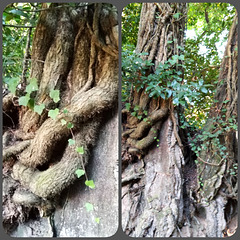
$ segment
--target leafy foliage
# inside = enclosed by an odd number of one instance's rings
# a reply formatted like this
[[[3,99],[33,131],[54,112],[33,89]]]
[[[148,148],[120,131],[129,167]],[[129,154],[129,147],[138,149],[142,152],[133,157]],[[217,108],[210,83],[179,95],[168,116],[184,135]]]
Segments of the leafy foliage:
[[[150,98],[156,98],[160,97],[163,99],[172,98],[173,104],[178,105],[183,105],[184,107],[188,107],[188,105],[193,105],[195,100],[201,95],[208,93],[208,85],[204,85],[203,79],[201,79],[197,82],[190,82],[186,84],[183,79],[183,73],[180,69],[184,69],[187,67],[181,63],[184,59],[184,55],[174,55],[164,63],[160,63],[156,68],[155,72],[150,74],[146,74],[150,66],[153,64],[147,60],[145,62],[140,56],[148,54],[146,53],[137,54],[135,51],[127,50],[123,53],[123,61],[122,65],[123,71],[122,77],[123,81],[122,86],[122,95],[123,101],[127,101],[127,100],[130,95],[130,91],[131,87],[132,87],[138,91],[142,88],[148,94]],[[134,108],[133,116],[137,116],[136,115],[137,106],[133,106]],[[127,103],[126,108],[130,110],[130,103]]]
[[[126,109],[131,110],[131,114],[139,118],[144,118],[144,116],[138,116],[137,111],[133,110],[135,106],[131,106],[131,94],[134,89],[144,89],[149,96],[155,98],[160,97],[164,99],[172,97],[174,105],[184,105],[184,113],[189,125],[195,128],[201,128],[206,121],[210,107],[213,102],[213,98],[216,88],[221,60],[221,54],[219,54],[219,49],[224,42],[226,42],[228,31],[232,23],[233,16],[235,12],[235,8],[229,4],[225,3],[189,3],[187,26],[187,32],[191,30],[194,34],[186,37],[186,43],[183,50],[185,55],[174,56],[164,63],[156,67],[155,73],[148,75],[148,70],[152,63],[147,61],[143,61],[141,57],[144,53],[138,54],[134,51],[136,43],[130,39],[137,39],[137,35],[138,23],[132,21],[130,25],[128,21],[132,18],[130,10],[133,6],[129,4],[124,10],[123,17],[123,29],[122,33],[123,37],[122,56],[122,100],[125,104]],[[184,60],[180,66],[177,61]],[[184,72],[178,70],[179,65]],[[180,17],[175,14],[176,18]]]
[[[136,46],[137,41],[137,37],[138,27],[140,19],[141,3],[129,3],[124,9],[122,15],[122,45],[129,44]]]
[[[3,12],[2,19],[3,28],[2,37],[3,42],[2,47],[3,72],[3,82],[6,83],[8,82],[7,78],[13,79],[14,78],[19,78],[22,72],[22,60],[24,55],[24,51],[26,44],[26,36],[28,32],[28,28],[21,28],[17,26],[35,26],[38,13],[31,11],[40,7],[40,3],[29,4],[31,3],[12,3],[5,8]],[[32,14],[36,14],[36,18],[32,18]],[[31,38],[32,40],[33,35],[32,33]],[[15,26],[17,27],[11,27]]]

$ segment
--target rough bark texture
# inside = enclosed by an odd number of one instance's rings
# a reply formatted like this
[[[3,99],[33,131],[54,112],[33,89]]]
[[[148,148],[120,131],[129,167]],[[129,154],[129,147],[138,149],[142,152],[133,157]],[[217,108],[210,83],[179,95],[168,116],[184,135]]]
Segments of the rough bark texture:
[[[90,189],[84,185],[84,180],[78,181],[69,188],[64,191],[61,195],[61,200],[58,205],[54,214],[54,230],[49,222],[49,218],[32,219],[24,224],[19,224],[18,228],[12,232],[11,236],[16,237],[53,237],[54,233],[58,237],[108,237],[114,235],[118,227],[118,191],[117,187],[118,175],[118,167],[117,163],[118,155],[118,119],[117,115],[108,114],[105,125],[100,129],[99,140],[93,149],[89,163],[86,168],[86,170],[90,179],[94,179],[96,187],[95,189]],[[94,204],[94,212],[87,212],[85,206],[87,202]],[[100,218],[100,222],[98,225],[95,221],[96,216]]]
[[[216,146],[213,140],[208,141],[207,146],[201,153],[199,157],[198,178],[202,180],[203,186],[199,186],[198,191],[201,211],[205,212],[205,220],[204,224],[206,237],[218,237],[229,236],[235,233],[237,226],[237,191],[238,187],[237,180],[237,173],[233,174],[234,169],[237,165],[237,160],[238,152],[237,147],[238,143],[237,136],[237,131],[231,128],[226,129],[218,137],[220,145]],[[236,15],[229,33],[227,45],[221,65],[219,77],[219,82],[215,97],[216,103],[211,107],[209,117],[204,130],[213,133],[221,129],[221,124],[220,120],[222,120],[226,123],[233,122],[229,118],[237,120],[237,109],[238,87],[237,88],[238,76],[237,62],[238,54],[238,29],[238,16]],[[224,151],[224,156],[220,153],[222,144],[226,148]]]
[[[122,222],[125,233],[133,237],[164,237],[179,236],[178,227],[182,224],[184,217],[183,186],[182,167],[184,163],[184,158],[178,134],[178,116],[173,108],[171,99],[164,100],[160,98],[156,99],[150,99],[143,89],[138,92],[135,90],[132,97],[132,106],[139,105],[140,111],[148,111],[148,122],[141,121],[134,117],[126,110],[123,111],[122,157],[123,161],[122,184]],[[154,3],[143,3],[142,8],[141,17],[139,26],[138,41],[136,48],[137,52],[145,52],[150,53],[142,58],[150,60],[155,65],[148,71],[153,74],[159,63],[163,63],[174,55],[181,55],[178,46],[183,47],[183,36],[186,12],[186,4]],[[181,13],[181,18],[177,19],[172,16],[177,12]],[[159,143],[155,142],[158,137]],[[155,148],[158,143],[159,147]]]
[[[171,99],[165,101],[161,99],[154,100],[146,96],[145,89],[138,91],[134,91],[131,100],[131,105],[140,105],[140,111],[148,110],[149,122],[143,122],[132,116],[128,110],[123,109],[122,162],[122,226],[126,234],[133,237],[216,237],[231,236],[237,229],[237,175],[232,173],[237,162],[237,132],[230,128],[218,136],[220,143],[226,147],[225,152],[228,156],[225,160],[220,155],[218,146],[213,144],[213,140],[209,140],[201,145],[207,144],[208,148],[203,148],[198,160],[198,169],[191,156],[191,152],[184,139],[184,133],[178,130],[178,114],[181,109],[173,109]],[[151,3],[143,4],[139,29],[137,51],[150,53],[142,58],[153,61],[154,67],[148,71],[153,73],[158,62],[163,62],[173,55],[179,54],[177,45],[183,46],[183,37],[182,32],[184,24],[184,16],[177,21],[172,17],[173,13],[181,12],[185,13],[185,4]],[[204,130],[212,134],[221,129],[216,117],[220,116],[225,122],[237,115],[237,20],[236,16],[229,34],[229,37],[221,67],[218,86],[215,98],[216,102],[212,107]],[[167,42],[173,38],[179,39],[168,46]],[[159,139],[158,143],[153,139]],[[227,110],[222,112],[223,107]],[[197,185],[202,182],[201,186]]]
[[[5,154],[6,162],[17,161],[7,168],[6,172],[9,179],[9,174],[22,185],[20,190],[15,186],[9,187],[13,190],[7,194],[7,200],[13,199],[17,205],[32,205],[45,215],[52,215],[58,196],[77,179],[75,172],[79,168],[84,169],[91,156],[91,150],[95,144],[103,144],[103,148],[109,148],[109,142],[104,143],[109,137],[102,135],[103,139],[98,137],[99,130],[105,123],[107,114],[117,108],[118,82],[118,28],[116,8],[109,4],[97,4],[77,3],[71,7],[67,4],[51,4],[50,8],[41,12],[40,17],[35,33],[32,50],[32,61],[31,76],[37,79],[40,88],[35,96],[35,104],[45,104],[46,108],[41,115],[26,107],[17,107],[19,111],[18,129],[12,134],[6,131],[5,135],[15,139],[18,144],[16,148],[9,146],[15,142],[9,141],[6,145]],[[104,178],[114,182],[110,189],[106,188],[106,197],[109,190],[116,193],[108,197],[117,196],[117,179],[108,172]],[[102,216],[101,230],[92,232],[94,236],[100,235],[106,236],[112,231],[103,229],[109,215]],[[56,234],[66,236],[79,236],[76,230],[63,230],[59,228]],[[56,103],[49,97],[49,92],[54,89],[60,91],[60,102]],[[60,112],[55,120],[47,117],[47,109],[53,109],[58,107]],[[107,165],[102,159],[95,162],[103,167],[114,167],[117,162],[115,156],[114,164]],[[100,209],[105,211],[107,201],[96,203]],[[70,131],[66,124],[62,124],[62,119],[75,125]],[[4,218],[6,229],[11,221],[11,214]],[[75,151],[76,146],[83,147],[85,154],[80,154]],[[68,139],[74,137],[76,145],[68,146]],[[92,198],[96,197],[95,202],[101,196],[97,191],[92,194]],[[113,215],[114,210],[108,212],[112,220],[117,220]],[[94,158],[102,158],[99,149]],[[5,106],[11,106],[12,99],[8,97],[10,100],[6,102]],[[117,133],[111,135],[113,139],[117,139]],[[12,222],[18,222],[18,216]],[[81,235],[88,236],[81,230]],[[5,208],[9,207],[6,200]],[[109,154],[116,155],[111,150]],[[90,227],[86,234],[91,232]],[[95,177],[100,177],[98,172]],[[42,6],[47,8],[46,3]],[[67,201],[71,202],[71,198]]]

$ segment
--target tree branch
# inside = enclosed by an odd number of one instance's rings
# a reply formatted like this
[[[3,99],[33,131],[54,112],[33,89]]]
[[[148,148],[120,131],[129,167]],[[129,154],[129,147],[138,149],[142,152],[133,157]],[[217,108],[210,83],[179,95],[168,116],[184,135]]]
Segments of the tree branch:
[[[22,28],[34,28],[37,26],[31,26],[19,25],[15,25],[3,24],[3,27],[9,27]]]

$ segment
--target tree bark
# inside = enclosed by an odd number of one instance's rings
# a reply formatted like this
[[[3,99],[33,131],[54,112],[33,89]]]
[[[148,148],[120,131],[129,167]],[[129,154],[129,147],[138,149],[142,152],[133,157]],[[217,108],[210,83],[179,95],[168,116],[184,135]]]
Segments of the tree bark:
[[[231,236],[237,229],[237,174],[235,169],[237,165],[237,132],[231,124],[236,124],[237,110],[237,15],[233,22],[221,67],[218,86],[215,97],[215,104],[211,107],[209,118],[203,130],[213,137],[200,143],[201,151],[197,159],[197,167],[194,161],[194,155],[188,144],[191,139],[186,140],[184,132],[179,130],[178,114],[182,112],[180,108],[173,108],[171,99],[165,100],[160,98],[156,100],[149,98],[144,88],[139,91],[134,90],[130,101],[132,108],[137,104],[141,111],[148,111],[148,123],[142,121],[131,115],[128,110],[123,109],[122,160],[122,224],[124,232],[128,235],[134,237],[216,237]],[[148,73],[154,72],[157,65],[164,62],[173,55],[179,55],[177,46],[184,46],[183,33],[186,10],[186,4],[148,3],[142,5],[142,9],[136,50],[141,53],[148,52],[142,57],[155,63]],[[177,12],[182,13],[181,17],[177,20],[172,16]],[[174,37],[179,40],[171,42]]]
[[[16,140],[22,144],[18,149],[6,154],[7,162],[11,159],[17,162],[8,170],[7,179],[10,173],[14,179],[20,182],[21,186],[14,187],[14,192],[6,195],[6,209],[9,202],[13,199],[16,205],[27,206],[32,205],[43,211],[43,215],[51,215],[58,203],[53,203],[61,193],[65,189],[77,180],[76,169],[84,169],[90,158],[92,149],[97,144],[105,140],[97,138],[99,131],[105,124],[108,114],[116,111],[118,94],[118,25],[116,8],[109,4],[97,4],[77,3],[73,6],[66,4],[51,4],[49,8],[46,3],[41,7],[49,9],[41,12],[33,40],[31,78],[37,78],[39,89],[35,95],[34,100],[36,105],[45,104],[45,109],[41,115],[26,107],[19,107],[19,117],[18,128],[14,133]],[[52,89],[60,91],[60,101],[56,104],[49,95]],[[48,111],[55,108],[59,108],[59,114],[55,120],[48,117]],[[85,153],[80,155],[75,150],[76,146],[83,147]],[[76,142],[75,146],[68,146],[68,139],[73,137]],[[115,184],[114,190],[117,195],[117,182],[115,177],[111,174],[107,177],[111,177]],[[62,120],[72,123],[74,127],[70,131],[66,124],[62,124]],[[4,220],[7,226],[12,216],[8,215]],[[19,141],[28,139],[25,145]],[[10,141],[5,150],[9,150]],[[105,236],[103,229],[100,235]],[[13,221],[18,222],[18,216]],[[118,138],[116,133],[113,138]],[[100,196],[96,193],[96,199]],[[104,147],[109,147],[107,143]]]
[[[179,232],[178,230],[182,223],[184,218],[183,214],[184,208],[182,167],[184,163],[184,157],[182,149],[182,144],[178,132],[178,114],[174,107],[171,99],[165,100],[161,98],[156,99],[150,98],[143,88],[138,93],[135,89],[131,101],[132,106],[139,105],[140,111],[148,111],[148,123],[141,121],[134,117],[126,110],[123,111],[124,126],[122,145],[123,170],[122,175],[122,223],[124,232],[130,236],[135,237],[169,237],[178,236]],[[184,43],[183,41],[186,12],[186,4],[171,3],[143,3],[142,7],[136,51],[140,53],[145,52],[149,54],[143,57],[144,60],[149,60],[154,64],[149,73],[154,73],[159,63],[163,63],[174,55],[180,55],[181,51],[179,47],[183,47]],[[181,17],[176,18],[172,15],[179,13]],[[160,139],[157,144],[155,138]]]
[[[220,70],[219,81],[215,97],[215,104],[211,107],[209,117],[204,130],[212,134],[219,132],[218,136],[202,143],[202,150],[198,158],[199,163],[198,168],[198,176],[199,182],[198,191],[198,195],[200,204],[198,206],[205,215],[205,220],[202,226],[207,237],[217,237],[230,236],[235,233],[237,226],[237,169],[237,158],[238,152],[237,148],[238,142],[236,129],[230,126],[234,124],[237,128],[237,107],[238,89],[237,85],[238,77],[237,63],[238,51],[238,33],[237,29],[238,25],[237,21],[238,17],[236,13],[232,26],[230,30],[226,47]]]

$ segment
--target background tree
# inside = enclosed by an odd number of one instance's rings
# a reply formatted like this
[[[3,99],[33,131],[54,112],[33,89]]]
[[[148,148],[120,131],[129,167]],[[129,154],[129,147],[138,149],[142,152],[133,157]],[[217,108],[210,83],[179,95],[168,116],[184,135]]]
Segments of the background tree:
[[[31,69],[27,83],[18,78],[17,84],[13,86],[12,76],[16,77],[20,70],[14,72],[10,69],[5,71],[7,88],[12,92],[3,98],[3,110],[5,114],[3,134],[4,186],[3,198],[4,210],[3,218],[5,227],[14,236],[29,236],[28,226],[36,230],[30,234],[34,236],[107,236],[115,233],[117,226],[117,180],[116,176],[117,164],[117,129],[116,116],[118,84],[118,34],[117,11],[115,7],[110,4],[92,4],[84,3],[62,4],[45,4],[36,9],[37,5],[26,9],[25,5],[13,4],[5,9],[6,14],[20,11],[23,16],[30,12],[39,12],[39,19],[34,34],[31,55]],[[39,214],[50,217],[50,225],[43,219],[28,222],[23,226],[19,226],[16,231],[12,232],[18,222],[39,218]],[[85,184],[75,185],[75,189],[66,190],[60,197],[61,192],[71,185],[79,177],[85,174],[86,180]],[[83,193],[86,187],[95,188],[96,184],[96,189]],[[15,129],[8,129],[12,126],[8,118],[14,122]],[[107,132],[109,127],[115,128],[116,131]],[[85,170],[85,165],[90,161],[90,167]],[[109,179],[108,183],[101,180]],[[108,172],[105,163],[109,166]],[[104,191],[100,190],[102,184]],[[6,50],[6,58],[9,57]],[[77,205],[79,210],[75,211]]]
[[[234,30],[230,31],[228,43],[228,55],[225,55],[220,69],[221,56],[218,54],[216,45],[225,38],[231,25],[234,14],[234,8],[228,4],[197,4],[188,4],[188,18],[186,18],[186,8],[183,13],[179,7],[173,8],[174,4],[170,5],[160,4],[143,4],[139,28],[138,41],[135,52],[133,47],[123,46],[123,80],[122,84],[123,118],[122,150],[123,168],[122,178],[123,190],[123,229],[129,236],[224,236],[227,230],[229,235],[236,231],[236,147],[236,117],[230,118],[230,123],[225,123],[226,111],[231,110],[233,114],[236,104],[236,83],[231,83],[229,70],[233,72],[233,82],[237,79],[236,57],[237,57],[236,35],[232,38]],[[164,119],[151,117],[151,108],[153,100],[158,102],[153,109],[157,109],[163,102],[169,102],[166,108],[168,112]],[[183,28],[178,25],[182,21],[182,27],[186,21],[189,29],[197,29],[196,37],[183,39]],[[225,96],[226,78],[228,72],[228,86],[234,86],[231,100]],[[166,59],[153,55],[159,51],[162,55],[166,54]],[[158,123],[160,127],[148,132],[154,125]],[[178,33],[172,39],[171,29]],[[138,48],[141,42],[146,43],[143,48]],[[225,194],[228,185],[230,194]],[[212,157],[218,159],[211,164]],[[157,59],[163,59],[159,66]],[[214,14],[218,8],[219,15]],[[232,56],[227,64],[228,56]],[[175,46],[179,50],[174,52]],[[207,50],[203,53],[203,46]],[[151,11],[147,12],[152,7]]]

